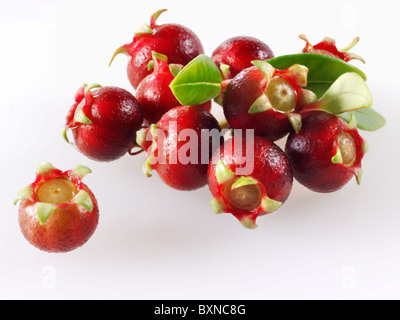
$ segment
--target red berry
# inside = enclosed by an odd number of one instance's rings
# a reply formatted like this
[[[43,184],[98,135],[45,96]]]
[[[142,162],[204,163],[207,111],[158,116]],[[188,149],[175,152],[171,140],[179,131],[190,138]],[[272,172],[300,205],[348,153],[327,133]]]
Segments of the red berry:
[[[97,201],[90,189],[82,182],[82,178],[87,174],[91,172],[87,167],[82,166],[78,166],[69,171],[63,172],[55,168],[49,163],[44,163],[38,166],[36,180],[29,186],[20,190],[15,199],[14,204],[21,200],[19,211],[19,224],[24,237],[34,246],[41,250],[49,252],[67,252],[75,249],[86,243],[96,230],[99,218],[99,213]]]
[[[217,120],[208,112],[196,106],[180,106],[170,110],[165,114],[156,125],[152,125],[149,129],[142,129],[138,135],[138,144],[147,151],[147,159],[144,167],[145,171],[148,176],[151,170],[155,170],[163,181],[169,186],[176,189],[185,191],[194,190],[203,187],[207,184],[207,172],[208,164],[214,150],[219,147],[221,140],[221,129]]]
[[[220,70],[223,77],[222,88],[220,95],[214,100],[221,105],[222,105],[224,91],[230,80],[243,70],[252,66],[252,61],[257,60],[266,60],[275,57],[269,46],[260,40],[253,37],[243,36],[236,36],[225,41],[216,48],[211,57]]]
[[[316,192],[326,193],[337,191],[347,184],[351,178],[355,176],[359,184],[362,175],[361,162],[367,150],[367,146],[364,140],[359,135],[353,120],[350,125],[338,117],[324,112],[311,113],[304,118],[301,131],[297,134],[291,133],[288,138],[286,146],[286,152],[292,164],[294,175],[297,181],[306,187]]]
[[[98,161],[113,161],[123,156],[135,146],[136,132],[141,127],[143,120],[141,108],[138,102],[134,96],[126,90],[115,87],[87,86],[85,85],[78,90],[75,98],[76,102],[72,107],[67,115],[64,136],[68,142],[66,133],[67,129],[71,130],[73,135],[75,145],[80,152],[89,158]]]
[[[284,70],[278,70],[274,68],[266,62],[254,61],[255,66],[246,69],[231,80],[225,91],[223,105],[225,117],[231,127],[235,129],[254,129],[256,135],[262,136],[274,141],[282,138],[290,132],[292,126],[296,128],[300,122],[298,112],[301,107],[315,101],[317,97],[310,91],[301,88],[307,85],[307,76],[308,70],[305,66],[296,65]]]
[[[212,55],[212,59],[220,69],[223,76],[224,80],[231,79],[245,69],[252,66],[251,62],[255,60],[267,60],[275,57],[269,46],[260,40],[253,37],[243,36],[236,36],[225,41],[216,48]]]
[[[213,155],[208,172],[208,184],[214,199],[210,204],[216,213],[231,213],[246,227],[255,229],[257,216],[276,211],[288,198],[292,188],[293,176],[289,161],[283,151],[276,145],[267,139],[256,136],[247,136],[243,134],[235,134],[233,138],[227,141]]]
[[[160,120],[163,114],[173,108],[181,105],[172,92],[169,84],[174,80],[176,73],[178,73],[183,66],[175,64],[168,64],[168,58],[164,55],[153,52],[152,54],[153,58],[153,65],[154,71],[141,81],[136,91],[136,96],[142,108],[145,124],[150,124],[155,123]],[[199,105],[209,112],[211,109],[211,101]]]
[[[136,89],[142,80],[151,73],[148,69],[148,65],[152,58],[152,51],[165,55],[169,58],[170,63],[185,65],[195,58],[200,54],[204,53],[204,49],[197,35],[191,30],[184,26],[176,24],[170,24],[156,25],[157,18],[166,10],[160,10],[151,17],[150,25],[144,25],[136,32],[132,42],[121,47],[116,50],[110,64],[111,64],[116,55],[123,53],[129,56],[127,71],[129,80],[134,88]]]

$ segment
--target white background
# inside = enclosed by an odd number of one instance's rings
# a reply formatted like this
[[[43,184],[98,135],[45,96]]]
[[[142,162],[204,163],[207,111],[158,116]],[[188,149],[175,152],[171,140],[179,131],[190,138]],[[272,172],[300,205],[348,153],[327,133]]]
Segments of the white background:
[[[201,1],[197,2],[179,1],[10,1],[0,0],[0,182],[0,298],[5,299],[366,299],[400,299],[400,282],[399,147],[400,90],[398,57],[399,43],[395,38],[400,26],[395,1]],[[339,48],[347,45],[357,35],[362,40],[352,51],[364,57],[368,64],[353,63],[365,71],[374,99],[374,108],[388,119],[387,127],[377,132],[360,132],[370,145],[370,151],[365,158],[363,183],[360,187],[353,181],[336,194],[315,194],[295,182],[291,197],[279,211],[258,220],[259,228],[254,231],[246,230],[230,215],[215,215],[208,206],[211,196],[207,188],[191,193],[175,191],[163,185],[156,173],[150,180],[142,174],[143,154],[135,158],[128,156],[111,163],[98,163],[87,159],[63,141],[60,132],[77,88],[84,82],[118,86],[132,91],[126,75],[126,57],[118,56],[110,69],[108,63],[116,47],[131,42],[136,28],[149,20],[151,14],[161,8],[170,9],[159,18],[160,23],[174,22],[188,26],[197,33],[209,55],[220,42],[235,35],[255,36],[268,43],[276,55],[300,52],[305,44],[297,36],[304,32],[314,44],[325,36],[336,37]],[[94,173],[84,179],[99,200],[101,219],[97,231],[85,246],[68,254],[48,254],[35,249],[22,237],[17,221],[17,208],[11,205],[17,190],[34,181],[36,164],[47,160],[64,171],[78,164],[88,165]],[[222,114],[218,106],[212,109],[217,118]]]

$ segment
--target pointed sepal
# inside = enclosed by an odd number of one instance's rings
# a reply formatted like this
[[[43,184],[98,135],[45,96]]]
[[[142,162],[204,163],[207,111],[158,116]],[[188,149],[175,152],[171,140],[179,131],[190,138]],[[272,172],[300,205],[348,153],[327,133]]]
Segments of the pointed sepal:
[[[252,64],[264,74],[268,82],[269,81],[270,81],[275,73],[276,71],[276,70],[272,65],[265,61],[257,60],[253,61],[252,60]]]
[[[53,213],[57,208],[57,205],[54,204],[44,203],[39,202],[35,204],[36,212],[41,226],[42,225],[46,223],[46,222]]]
[[[221,73],[224,79],[229,79],[230,77],[230,66],[226,64],[222,63],[219,66]]]
[[[161,9],[157,11],[151,16],[150,23],[151,26],[155,26],[157,21],[161,14],[167,11],[167,9]]]
[[[153,34],[153,30],[152,29],[149,25],[145,23],[146,24],[143,24],[138,28],[136,30],[134,34],[136,35],[134,36],[137,36],[143,34]]]
[[[348,124],[348,129],[351,130],[357,130],[357,120],[354,114],[352,113],[351,112],[350,122]]]
[[[287,116],[293,128],[296,133],[299,133],[302,127],[302,117],[300,113],[288,113]]]
[[[114,53],[109,63],[109,68],[112,64],[112,63],[117,55],[122,54],[122,53],[127,55],[129,51],[127,45],[125,45],[120,47],[114,52]]]
[[[261,203],[262,208],[264,212],[269,213],[275,211],[281,207],[283,203],[279,201],[274,200],[268,197],[269,196],[264,196]]]
[[[78,204],[84,207],[88,212],[92,212],[94,207],[93,201],[92,200],[89,194],[84,190],[82,190],[78,192],[78,193],[71,202],[74,203]]]
[[[307,85],[307,81],[308,73],[309,69],[306,67],[302,65],[298,64],[295,64],[290,67],[282,72],[285,75],[294,82],[294,84],[298,86],[299,87],[306,87]]]
[[[79,166],[75,166],[72,170],[71,168],[71,176],[76,179],[82,180],[85,176],[92,173],[91,169],[87,167],[82,165],[77,165]]]
[[[170,64],[169,67],[171,73],[175,78],[178,75],[183,68],[183,65],[177,64]]]
[[[234,190],[245,186],[252,185],[257,185],[258,183],[258,181],[252,178],[244,176],[242,176],[233,183],[231,189]]]
[[[239,220],[243,226],[247,229],[249,229],[254,230],[254,229],[258,228],[258,224],[257,226],[256,221],[257,215],[253,215],[251,216],[246,216]]]
[[[34,200],[34,191],[32,186],[30,185],[26,187],[25,187],[18,191],[13,201],[13,205],[15,206],[20,200],[25,199],[32,201]]]
[[[332,158],[331,160],[333,164],[343,164],[343,158],[340,148],[337,148],[337,152],[336,153]]]
[[[209,204],[211,208],[216,214],[220,214],[224,212],[225,208],[225,204],[220,200],[217,198],[215,198],[209,202]]]
[[[228,181],[233,179],[236,176],[235,173],[230,170],[221,159],[219,161],[216,166],[216,174],[217,182],[220,184],[222,184]]]
[[[264,112],[269,110],[273,108],[266,94],[264,92],[252,105],[249,109],[248,112],[250,114],[256,114]]]
[[[36,174],[39,176],[45,176],[48,174],[52,173],[52,172],[57,169],[50,163],[48,162],[42,162],[44,163],[40,163],[36,168]]]
[[[362,177],[363,176],[363,172],[362,168],[356,168],[354,172],[354,174],[356,178],[356,180],[358,185],[361,185]]]

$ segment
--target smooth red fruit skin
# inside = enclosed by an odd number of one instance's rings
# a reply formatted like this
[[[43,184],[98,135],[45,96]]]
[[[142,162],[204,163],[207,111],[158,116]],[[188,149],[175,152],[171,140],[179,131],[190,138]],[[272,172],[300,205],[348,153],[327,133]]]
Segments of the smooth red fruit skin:
[[[140,83],[136,91],[136,97],[142,109],[144,118],[144,124],[148,125],[153,123],[157,123],[166,112],[173,108],[181,105],[172,92],[171,88],[169,86],[174,79],[174,77],[169,68],[168,62],[158,61],[158,65],[154,68],[154,72],[144,78]],[[211,101],[210,101],[198,106],[210,112],[211,108]]]
[[[219,68],[221,64],[229,65],[228,79],[232,78],[245,69],[252,66],[251,62],[255,60],[267,60],[273,58],[274,54],[268,45],[256,38],[245,36],[237,36],[229,39],[225,41],[216,48],[212,55],[212,59]]]
[[[175,189],[183,191],[189,191],[198,189],[207,185],[207,177],[208,163],[202,163],[201,158],[202,153],[201,146],[201,139],[202,129],[211,130],[215,129],[221,131],[219,124],[212,114],[196,106],[181,106],[170,110],[165,114],[157,124],[157,128],[166,132],[166,138],[163,144],[163,153],[167,163],[161,164],[159,163],[152,166],[152,169],[156,170],[161,179],[169,186]],[[179,134],[186,129],[194,130],[198,138],[197,143],[198,150],[197,152],[198,156],[197,163],[181,164],[178,153],[181,148],[189,142],[189,139],[183,141],[179,140]],[[176,135],[169,132],[170,121],[176,121],[177,128]],[[208,153],[210,159],[213,153],[212,144],[210,138]],[[177,159],[177,163],[173,164],[171,159]]]
[[[75,145],[81,153],[93,160],[100,161],[113,161],[118,159],[127,153],[135,144],[136,134],[143,122],[143,117],[140,105],[135,97],[129,92],[123,89],[115,87],[103,87],[88,91],[86,98],[86,103],[82,110],[92,123],[88,124],[78,123],[73,123],[73,117],[77,106],[85,96],[81,94],[78,90],[76,103],[71,109],[67,117],[67,123],[73,134]]]
[[[364,155],[362,148],[363,140],[359,135],[356,129],[349,130],[347,123],[338,117],[324,112],[313,112],[303,118],[302,129],[298,134],[291,133],[288,138],[285,149],[292,165],[295,179],[301,184],[313,191],[323,193],[327,193],[336,191],[344,187],[355,174],[355,169],[361,169],[361,161]],[[332,158],[336,155],[338,145],[337,140],[338,135],[343,132],[348,132],[354,140],[357,148],[356,161],[352,167],[346,167],[341,164],[336,164],[332,162]]]
[[[135,90],[144,78],[152,72],[148,70],[148,65],[152,58],[152,51],[165,55],[169,58],[170,63],[185,65],[195,58],[199,55],[205,53],[200,40],[194,32],[187,27],[177,24],[169,24],[157,25],[149,25],[154,32],[151,34],[142,33],[134,36],[132,43],[124,46],[129,56],[127,71],[129,80]]]
[[[249,114],[249,110],[252,105],[264,92],[267,82],[265,75],[260,70],[255,67],[250,67],[241,72],[234,78],[229,83],[225,90],[223,102],[224,115],[230,126],[234,129],[255,129],[255,135],[264,137],[274,141],[284,137],[292,130],[292,126],[284,113],[277,112],[273,109],[257,114]]]
[[[292,190],[293,178],[292,170],[288,159],[284,152],[274,143],[267,139],[257,136],[254,137],[254,141],[246,141],[246,134],[240,136],[236,135],[230,140],[221,145],[220,149],[215,152],[211,160],[208,170],[208,185],[213,197],[220,199],[224,199],[222,191],[223,185],[219,184],[216,175],[216,166],[221,159],[232,172],[236,173],[238,168],[244,168],[249,165],[249,161],[255,161],[252,173],[245,176],[256,179],[263,188],[263,196],[267,196],[271,199],[284,203],[288,198]],[[230,206],[228,202],[224,200],[225,205],[234,216],[241,221],[244,217],[255,215],[254,221],[258,215],[265,215],[261,208],[256,208],[254,212],[242,211]],[[254,143],[254,153],[247,153],[247,143]]]

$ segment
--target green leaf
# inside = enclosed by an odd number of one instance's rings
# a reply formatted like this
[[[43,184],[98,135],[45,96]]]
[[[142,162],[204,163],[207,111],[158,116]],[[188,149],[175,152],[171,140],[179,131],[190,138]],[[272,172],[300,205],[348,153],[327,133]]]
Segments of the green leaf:
[[[338,114],[363,108],[367,108],[371,106],[373,102],[372,96],[363,78],[356,73],[350,72],[351,73],[346,73],[339,77],[325,93],[316,104],[318,110],[322,110],[334,114]]]
[[[356,119],[357,123],[357,127],[362,130],[371,131],[375,131],[380,129],[385,126],[386,122],[385,118],[381,115],[371,108],[366,108],[340,114],[338,116],[350,124],[351,118],[352,113]]]
[[[219,95],[221,91],[222,76],[218,68],[210,58],[203,54],[195,58],[186,66],[179,73],[171,83],[170,87],[177,100],[183,105],[192,106],[201,104],[213,99]]]
[[[284,70],[296,64],[300,64],[308,68],[307,89],[313,91],[319,99],[340,76],[346,73],[351,72],[358,73],[365,81],[367,79],[366,75],[359,69],[340,59],[319,54],[307,53],[299,53],[301,54],[284,55],[266,61],[279,70]]]

